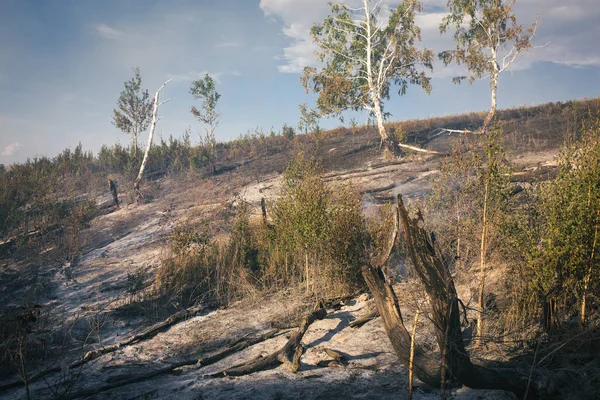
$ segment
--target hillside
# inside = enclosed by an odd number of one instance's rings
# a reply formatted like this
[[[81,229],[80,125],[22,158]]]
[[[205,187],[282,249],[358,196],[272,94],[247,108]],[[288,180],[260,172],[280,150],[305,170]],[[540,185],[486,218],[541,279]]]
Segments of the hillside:
[[[268,218],[272,218],[272,204],[281,192],[283,171],[299,151],[320,161],[322,179],[335,193],[349,183],[360,193],[364,214],[375,215],[400,194],[411,205],[422,205],[448,156],[410,154],[399,161],[385,158],[374,128],[358,127],[353,129],[341,128],[316,135],[299,135],[289,140],[279,137],[245,137],[219,146],[213,171],[207,168],[175,172],[172,165],[157,156],[150,163],[147,180],[143,185],[145,204],[134,204],[127,171],[110,170],[91,161],[79,170],[84,183],[63,172],[60,191],[52,192],[50,208],[57,208],[58,201],[76,207],[82,199],[96,202],[92,217],[70,236],[69,224],[56,232],[41,224],[36,230],[15,223],[5,230],[0,247],[0,311],[4,325],[0,396],[9,400],[25,397],[24,385],[4,386],[11,382],[26,381],[32,398],[111,398],[136,399],[167,398],[187,399],[272,398],[405,398],[408,370],[398,361],[379,317],[356,329],[350,323],[370,311],[374,304],[366,290],[330,302],[325,318],[311,324],[303,341],[306,348],[298,374],[279,367],[240,377],[213,377],[209,375],[261,355],[266,355],[286,344],[286,336],[315,304],[315,297],[306,297],[302,285],[266,289],[260,285],[246,285],[226,299],[218,300],[198,292],[189,305],[183,303],[180,293],[157,299],[155,286],[163,264],[170,254],[173,232],[183,225],[205,226],[210,240],[227,242],[240,209],[247,207],[250,226],[262,225],[261,199],[266,199]],[[559,149],[569,131],[575,134],[588,112],[597,115],[597,101],[581,102],[579,109],[568,103],[500,111],[508,157],[514,168],[513,183],[526,187],[533,180],[543,180],[555,174]],[[478,140],[474,135],[449,134],[441,129],[476,129],[484,119],[483,113],[433,119],[390,123],[390,127],[406,132],[406,142],[449,154],[461,137],[468,143]],[[405,273],[404,257],[396,256],[388,268],[399,272],[395,287],[409,331],[415,314],[415,277]],[[190,306],[195,306],[182,320],[130,344],[119,347],[86,363],[75,362],[90,351],[108,348]],[[192,361],[214,355],[247,339],[266,334],[276,328],[271,337],[205,366]],[[503,391],[489,392],[462,387],[451,389],[453,399],[515,398]],[[457,291],[465,304],[472,301],[474,269],[457,274]],[[507,267],[498,261],[488,276],[488,286],[500,296]],[[503,361],[518,354],[510,347],[490,344],[485,356]],[[107,176],[118,181],[122,207],[115,208],[105,183]],[[415,399],[439,398],[439,391],[418,382]],[[127,384],[123,381],[180,363],[181,367]],[[8,347],[13,327],[26,326],[16,349]],[[433,349],[435,340],[431,328],[420,329],[418,338]],[[330,363],[326,348],[343,354],[343,361]],[[68,253],[55,254],[63,246],[70,246]],[[50,368],[53,372],[34,378]]]

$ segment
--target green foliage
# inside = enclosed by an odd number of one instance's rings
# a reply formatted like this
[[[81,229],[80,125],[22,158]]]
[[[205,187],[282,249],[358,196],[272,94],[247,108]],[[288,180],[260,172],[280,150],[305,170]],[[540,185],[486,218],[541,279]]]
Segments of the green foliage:
[[[378,18],[380,13],[380,2],[375,6],[368,0],[363,8],[355,10],[344,4],[331,4],[331,13],[323,22],[312,27],[311,33],[320,50],[317,54],[318,61],[324,65],[321,69],[306,67],[302,79],[303,86],[318,93],[317,106],[320,113],[324,115],[338,115],[343,111],[349,109],[355,110],[366,109],[380,117],[383,109],[380,100],[389,99],[391,86],[398,85],[400,95],[405,93],[409,83],[422,86],[426,91],[430,91],[430,80],[419,67],[431,68],[432,54],[429,50],[418,50],[415,45],[420,39],[420,29],[415,23],[415,16],[421,7],[418,2],[410,0],[402,1],[400,5],[391,9],[388,24],[382,27]]]
[[[315,249],[318,240],[324,233],[327,227],[327,211],[331,200],[331,196],[319,174],[321,167],[313,160],[305,160],[303,153],[290,163],[283,176],[283,181],[280,196],[273,206],[273,220],[278,229],[279,237],[285,246],[292,246],[299,249]]]
[[[318,129],[319,114],[316,110],[310,109],[306,103],[303,103],[299,105],[301,116],[298,126],[299,131],[303,132],[306,134],[310,132],[315,131]]]
[[[451,27],[455,28],[454,38],[456,49],[442,52],[438,56],[446,65],[453,61],[467,66],[470,74],[469,81],[471,83],[489,74],[497,74],[511,62],[511,57],[532,46],[530,41],[536,26],[534,23],[525,33],[522,25],[517,24],[516,17],[512,10],[516,0],[501,1],[497,0],[448,0],[448,6],[450,13],[443,20],[440,26],[440,32],[444,33]],[[499,65],[500,51],[510,49],[509,56]],[[459,82],[466,77],[459,77],[454,80]]]
[[[510,191],[509,185],[512,169],[506,158],[505,149],[502,142],[503,138],[503,128],[498,122],[493,128],[482,135],[482,143],[483,151],[485,156],[483,170],[480,176],[481,184],[488,187],[488,200],[491,207],[492,220],[495,212],[500,212]]]
[[[138,267],[135,271],[127,274],[126,283],[126,291],[130,296],[133,301],[145,287],[145,282],[147,277],[147,273],[143,267]]]
[[[206,225],[202,223],[200,227],[193,225],[188,221],[179,224],[173,228],[169,237],[170,241],[170,248],[173,254],[177,256],[189,253],[201,253],[209,242],[209,237],[206,231]]]
[[[318,164],[299,155],[286,170],[280,196],[268,210],[272,221],[266,224],[253,221],[248,206],[242,203],[230,226],[230,234],[227,240],[212,240],[207,233],[206,224],[184,222],[177,225],[170,236],[170,256],[164,260],[158,273],[157,282],[158,292],[170,298],[176,297],[180,303],[188,305],[200,300],[216,302],[222,304],[262,291],[272,291],[285,287],[308,283],[309,291],[307,295],[332,296],[352,291],[361,284],[360,269],[366,262],[366,248],[370,239],[362,213],[362,203],[360,195],[349,187],[343,187],[334,195],[319,176],[320,168]]]
[[[440,239],[451,254],[461,257],[460,263],[465,265],[465,254],[471,253],[477,246],[474,239],[467,242],[466,238],[477,238],[476,228],[480,226],[478,221],[482,208],[483,191],[481,172],[482,157],[475,143],[468,143],[465,136],[454,143],[449,158],[444,159],[440,168],[440,173],[433,181],[432,189],[426,205],[428,216],[436,217],[436,230]]]
[[[362,212],[362,202],[360,196],[348,187],[339,188],[335,195],[326,186],[320,175],[320,165],[313,160],[307,159],[301,152],[289,165],[284,174],[280,196],[273,204],[272,215],[274,230],[273,244],[277,250],[278,256],[285,258],[285,266],[279,264],[276,268],[285,267],[289,274],[290,267],[296,270],[290,275],[303,276],[304,282],[310,281],[313,292],[335,287],[339,290],[347,290],[360,284],[360,269],[365,261],[365,252],[368,234]],[[308,261],[310,271],[306,271]]]
[[[152,101],[147,90],[141,90],[141,80],[139,68],[134,68],[134,76],[131,80],[124,83],[124,88],[119,97],[117,104],[117,109],[113,109],[113,125],[125,133],[132,137],[132,149],[135,155],[137,154],[137,141],[140,133],[146,130],[149,124],[152,111]]]
[[[286,124],[284,124],[281,130],[281,132],[282,136],[289,140],[293,139],[295,137],[296,133],[293,127],[289,126]]]
[[[544,321],[548,328],[575,313],[583,319],[586,298],[600,289],[598,281],[599,269],[598,239],[600,220],[600,118],[583,127],[581,139],[568,143],[558,158],[558,174],[555,180],[540,183],[530,195],[528,205],[521,210],[518,218],[514,218],[506,224],[507,236],[512,254],[520,260],[515,269],[521,280],[519,305],[535,304],[536,309],[553,304],[552,321]]]
[[[207,139],[213,148],[217,144],[214,135],[214,131],[218,125],[220,116],[221,116],[216,110],[217,104],[221,96],[216,90],[214,81],[207,73],[204,78],[192,82],[190,89],[190,93],[196,100],[200,99],[202,103],[200,111],[193,105],[190,112],[200,121],[206,125],[206,129]]]
[[[442,162],[439,176],[434,179],[427,206],[429,212],[436,214],[436,230],[451,253],[460,257],[460,264],[465,265],[474,260],[467,259],[466,254],[477,257],[484,213],[486,213],[486,221],[491,229],[489,233],[489,243],[493,245],[499,234],[498,225],[503,219],[507,211],[507,200],[510,190],[510,179],[511,169],[506,159],[502,142],[503,130],[499,124],[482,136],[479,143],[467,141],[466,137],[454,144],[450,157]]]

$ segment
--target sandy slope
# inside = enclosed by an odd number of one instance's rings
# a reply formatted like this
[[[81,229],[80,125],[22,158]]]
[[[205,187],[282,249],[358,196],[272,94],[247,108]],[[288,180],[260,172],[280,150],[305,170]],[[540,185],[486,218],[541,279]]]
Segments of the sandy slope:
[[[49,267],[52,291],[42,298],[44,316],[70,336],[70,346],[63,351],[64,359],[56,361],[61,365],[73,360],[88,350],[113,343],[140,329],[143,318],[120,315],[114,311],[128,302],[125,292],[127,275],[141,268],[148,273],[149,282],[161,258],[167,235],[174,222],[184,218],[220,218],[220,214],[242,200],[254,205],[256,214],[261,197],[275,197],[279,186],[279,175],[245,167],[224,175],[201,181],[164,181],[155,201],[140,206],[126,205],[122,209],[96,218],[84,234],[88,244],[77,261],[68,265]],[[284,336],[275,337],[205,368],[186,367],[178,372],[104,393],[94,398],[251,399],[406,398],[408,372],[397,361],[380,321],[376,319],[358,330],[348,327],[349,322],[366,311],[368,301],[364,295],[312,325],[304,339],[307,349],[300,372],[296,375],[279,368],[239,378],[209,378],[205,375],[279,348],[286,340]],[[53,398],[51,386],[69,376],[79,376],[72,391],[98,386],[118,376],[142,373],[182,359],[209,354],[245,334],[265,332],[277,321],[297,319],[306,305],[299,300],[300,296],[287,293],[268,298],[252,299],[187,320],[150,339],[103,356],[77,371],[64,371],[32,385],[34,398]],[[399,192],[408,198],[425,196],[440,164],[440,159],[415,157],[404,162],[386,163],[364,154],[350,162],[352,168],[326,168],[325,179],[333,185],[350,181],[364,193],[366,206],[385,202]],[[344,368],[316,367],[317,362],[325,358],[322,348],[334,349],[345,355],[347,360]],[[490,393],[462,388],[452,391],[455,399],[496,398],[513,398],[505,393]],[[522,168],[531,168],[552,158],[552,153],[522,155],[517,161]],[[419,399],[439,398],[436,390],[419,388],[415,397]],[[24,391],[20,389],[0,395],[8,399],[24,398]],[[348,151],[334,142],[326,153]],[[409,306],[405,319],[409,326],[412,318]],[[98,201],[109,201],[108,195]]]

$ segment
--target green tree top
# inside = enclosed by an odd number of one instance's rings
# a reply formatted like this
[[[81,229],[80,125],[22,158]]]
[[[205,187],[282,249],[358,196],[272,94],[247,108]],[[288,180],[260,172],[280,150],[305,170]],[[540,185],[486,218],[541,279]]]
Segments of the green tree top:
[[[366,110],[376,118],[381,138],[396,155],[399,150],[393,143],[393,135],[388,135],[383,124],[385,116],[383,109],[383,101],[389,99],[392,86],[397,86],[399,94],[404,95],[410,83],[420,86],[429,92],[431,88],[430,79],[422,68],[431,69],[433,54],[428,49],[420,50],[416,46],[420,39],[420,30],[415,21],[415,15],[422,8],[417,0],[405,0],[398,6],[391,9],[387,21],[382,15],[381,1],[376,3],[371,0],[363,0],[360,8],[352,8],[344,4],[331,4],[331,14],[320,24],[314,25],[311,30],[312,35],[320,50],[316,53],[319,62],[323,64],[322,68],[306,67],[301,82],[307,91],[312,90],[318,94],[317,107],[322,115],[338,115],[345,110]]]
[[[141,90],[141,79],[139,69],[137,66],[134,70],[134,75],[131,80],[124,82],[124,88],[119,97],[117,104],[117,108],[113,110],[113,125],[132,137],[134,155],[137,155],[138,140],[139,134],[147,129],[149,124],[152,111],[152,101],[147,90]]]
[[[198,109],[194,106],[191,107],[191,113],[200,121],[206,125],[206,132],[209,140],[214,147],[215,142],[214,131],[218,125],[221,114],[216,111],[217,104],[221,96],[216,90],[214,81],[207,73],[204,78],[192,82],[190,89],[190,94],[196,99],[202,100],[201,109]]]
[[[499,75],[511,65],[520,53],[530,48],[537,26],[537,20],[527,29],[518,24],[513,8],[517,0],[448,0],[447,4],[450,14],[444,18],[440,26],[440,32],[445,33],[451,28],[455,29],[454,35],[455,49],[439,52],[439,58],[447,65],[452,62],[463,64],[468,68],[469,77],[463,76],[454,78],[454,83],[459,83],[466,78],[471,83],[479,79],[489,78],[492,95],[492,102],[490,111],[484,123],[484,131],[488,127],[496,111],[497,88]]]

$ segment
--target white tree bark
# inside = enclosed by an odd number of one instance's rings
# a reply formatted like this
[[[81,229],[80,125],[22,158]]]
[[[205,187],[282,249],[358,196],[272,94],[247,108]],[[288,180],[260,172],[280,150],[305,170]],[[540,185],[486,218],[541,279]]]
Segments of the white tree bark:
[[[366,57],[367,81],[369,88],[369,96],[370,104],[365,102],[364,107],[375,114],[379,133],[383,142],[387,144],[392,143],[392,145],[422,153],[431,154],[440,154],[439,152],[425,149],[400,143],[394,138],[390,138],[385,128],[381,102],[381,97],[385,84],[387,81],[386,77],[388,72],[391,67],[396,56],[394,46],[389,43],[377,65],[373,65],[372,48],[373,48],[372,39],[383,29],[382,25],[375,27],[373,32],[369,5],[370,0],[363,0],[363,10],[365,14],[365,19],[364,23],[366,32],[363,36],[366,41]],[[376,7],[382,2],[380,1],[375,7]]]
[[[144,155],[138,175],[134,182],[134,190],[137,201],[141,200],[141,194],[139,191],[139,185],[142,179],[146,164],[148,159],[149,151],[151,147],[154,134],[157,122],[162,118],[157,116],[159,107],[165,103],[171,100],[171,98],[159,103],[159,96],[161,91],[171,80],[170,78],[161,86],[155,94],[153,104],[153,109],[152,118],[149,136]]]

